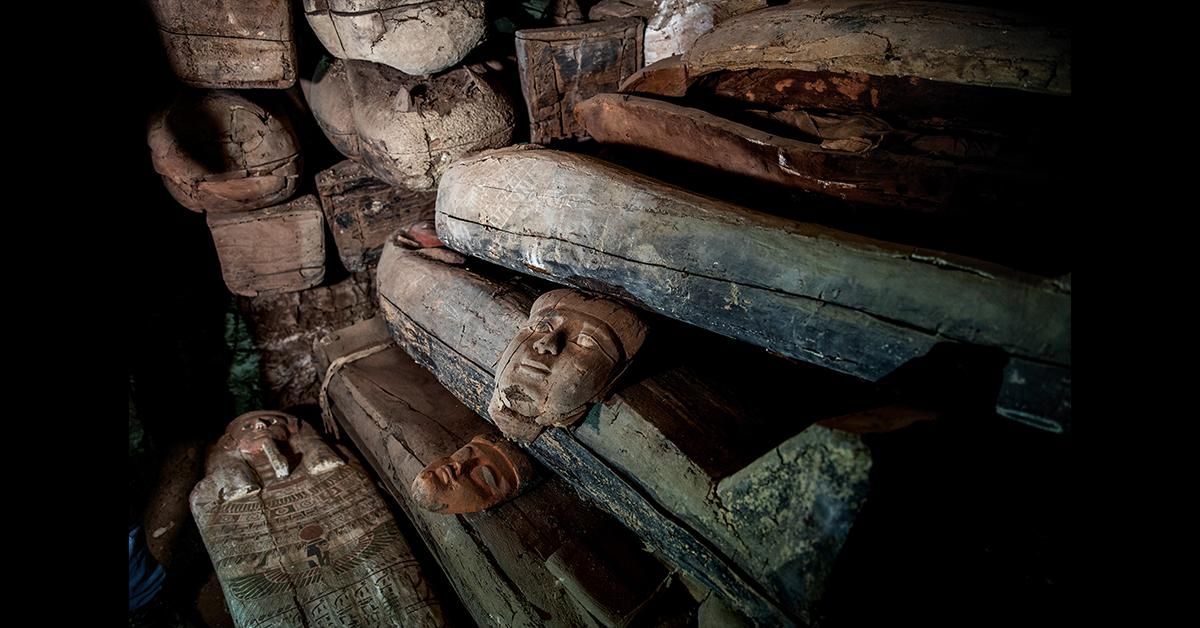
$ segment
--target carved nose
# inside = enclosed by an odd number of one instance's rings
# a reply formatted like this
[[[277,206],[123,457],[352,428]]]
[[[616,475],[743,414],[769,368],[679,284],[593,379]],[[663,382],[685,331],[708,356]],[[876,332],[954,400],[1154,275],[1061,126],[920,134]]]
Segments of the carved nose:
[[[561,333],[555,331],[544,336],[534,343],[534,347],[540,355],[548,353],[552,355],[558,355],[561,350]]]

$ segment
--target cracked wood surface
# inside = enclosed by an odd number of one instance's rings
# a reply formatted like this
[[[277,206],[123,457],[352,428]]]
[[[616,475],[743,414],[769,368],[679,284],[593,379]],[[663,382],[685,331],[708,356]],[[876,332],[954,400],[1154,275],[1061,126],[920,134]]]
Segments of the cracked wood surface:
[[[1049,27],[1032,18],[990,8],[931,2],[891,2],[851,0],[824,0],[764,9],[737,17],[698,39],[684,57],[692,78],[719,71],[774,69],[885,77],[910,77],[932,81],[1062,95],[1070,94],[1071,43],[1069,29]]]
[[[373,177],[365,167],[351,160],[346,160],[316,174],[315,185],[341,261],[348,270],[355,272],[363,270],[377,261],[382,246],[394,231],[408,227],[417,222],[433,219],[436,193],[389,185]]]
[[[354,122],[352,109],[353,103],[344,61],[326,56],[318,65],[311,80],[302,78],[300,81],[302,92],[318,126],[336,150],[349,159],[361,160],[358,133]]]
[[[652,13],[648,16],[645,31],[645,63],[649,65],[670,56],[682,54],[689,50],[698,38],[732,17],[767,7],[767,0],[657,0],[653,5]]]
[[[434,76],[410,76],[384,65],[360,61],[345,61],[345,66],[351,97],[351,111],[359,141],[360,161],[378,178],[392,185],[418,189],[433,189],[445,168],[454,160],[470,152],[509,145],[515,122],[512,102],[493,72],[462,67]]]
[[[857,437],[807,424],[840,413],[838,393],[855,391],[816,373],[806,381],[774,385],[769,370],[760,371],[738,353],[672,355],[670,359],[642,366],[654,375],[621,384],[607,402],[596,405],[575,430],[548,429],[531,447],[536,456],[662,551],[678,567],[716,589],[748,615],[773,623],[784,619],[741,574],[742,569],[767,586],[795,617],[808,617],[865,495],[870,456]],[[463,401],[485,416],[492,390],[495,365],[510,338],[525,320],[535,294],[510,280],[491,278],[388,244],[379,265],[381,310],[402,346]],[[800,386],[811,392],[802,408],[775,393]]]
[[[224,500],[212,474],[200,480],[190,494],[189,504],[235,624],[240,627],[271,628],[402,625],[423,628],[445,626],[440,602],[424,579],[427,566],[420,565],[378,491],[355,458],[342,451],[348,462],[316,476],[302,463],[285,478],[276,477],[266,457],[245,458],[263,483],[259,493],[233,501]]]
[[[293,85],[297,77],[297,51],[294,39],[291,5],[287,0],[251,1],[247,0],[151,0],[149,4],[156,20],[169,65],[178,78],[189,86],[203,88],[267,88],[284,89]]]
[[[637,541],[613,521],[579,499],[561,480],[551,477],[539,482],[516,498],[486,512],[454,516],[440,515],[417,508],[407,493],[412,480],[426,464],[454,450],[478,433],[497,431],[451,395],[430,372],[414,363],[403,351],[395,347],[347,365],[331,381],[330,392],[333,411],[421,533],[476,621],[481,625],[552,625],[591,626],[599,623],[584,608],[632,602],[639,607],[657,596],[668,575],[664,568],[642,552]],[[331,334],[318,344],[323,368],[334,359],[388,339],[388,330],[382,319],[371,319]],[[592,548],[587,566],[561,565],[565,550],[578,547],[580,541]],[[613,581],[625,581],[628,600],[613,600],[609,589]],[[683,605],[670,612],[686,614],[692,610]],[[572,596],[586,594],[586,604]],[[555,578],[566,575],[568,582],[558,583]]]
[[[1015,355],[1063,366],[1070,366],[1070,291],[1054,282],[976,260],[894,244],[756,212],[687,192],[590,157],[547,150],[501,149],[460,161],[445,174],[437,202],[437,230],[443,241],[456,250],[518,270],[629,299],[661,314],[763,347],[776,353],[875,381],[942,342],[953,341],[995,347]]]
[[[851,151],[839,149],[837,140],[809,142],[776,135],[693,108],[627,94],[599,94],[579,104],[574,111],[590,136],[598,141],[644,149],[751,178],[855,202],[920,211],[944,212],[963,207],[966,212],[995,207],[1010,210],[1031,198],[1030,190],[1037,177],[1014,170],[960,163],[946,159],[900,154],[876,147]],[[863,138],[854,148],[869,142]]]
[[[324,221],[320,206],[314,195],[306,195],[287,203],[255,211],[207,215],[207,221],[219,259],[224,280],[230,291],[238,295],[251,297],[304,290],[320,283],[325,277]]]
[[[529,112],[531,141],[541,143],[561,139],[586,137],[585,131],[573,115],[575,104],[595,94],[614,91],[642,65],[642,24],[639,18],[626,18],[550,28],[520,30],[516,32],[516,51],[523,95]]]
[[[304,0],[303,9],[308,22],[324,47],[334,56],[383,64],[410,75],[426,75],[440,72],[457,64],[482,41],[486,32],[486,5],[484,0]]]
[[[377,310],[372,268],[336,282],[299,291],[253,297],[237,297],[237,306],[249,326],[255,349],[261,357],[260,368],[267,395],[265,401],[268,407],[286,408],[302,404],[316,404],[323,371],[317,372],[315,341],[333,331],[371,317]]]
[[[250,95],[225,90],[181,94],[171,105],[151,118],[147,137],[154,169],[160,174],[169,193],[182,205],[196,212],[232,212],[259,209],[282,203],[295,194],[302,163],[298,138],[281,102],[264,94]]]

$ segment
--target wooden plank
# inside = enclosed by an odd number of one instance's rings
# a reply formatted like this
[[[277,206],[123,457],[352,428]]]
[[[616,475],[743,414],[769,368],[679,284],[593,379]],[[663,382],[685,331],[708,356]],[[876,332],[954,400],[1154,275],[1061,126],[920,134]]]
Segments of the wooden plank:
[[[149,4],[155,18],[171,69],[180,80],[191,87],[248,89],[253,88],[289,88],[296,82],[297,51],[294,39],[292,11],[289,0],[254,1],[250,0],[152,0]]]
[[[355,274],[340,281],[299,291],[266,296],[237,298],[237,307],[248,325],[254,350],[259,356],[266,406],[284,408],[304,404],[317,404],[322,372],[318,372],[315,344],[318,339],[335,330],[373,316],[377,310],[373,272],[367,271]]]
[[[946,212],[952,208],[967,207],[970,212],[997,206],[1009,211],[1036,196],[1031,192],[1042,177],[1007,169],[960,163],[951,160],[900,154],[879,148],[844,150],[845,139],[809,142],[772,134],[696,109],[644,97],[616,94],[600,94],[577,105],[575,114],[596,141],[644,149],[765,182],[867,204],[930,212]],[[853,138],[869,144],[869,138]]]
[[[1070,116],[1071,41],[1069,28],[1046,25],[1037,19],[990,8],[927,2],[886,3],[827,0],[759,10],[734,19],[699,38],[683,59],[691,98],[727,106],[854,111],[878,114],[926,129],[956,128],[1002,130],[1007,134],[1055,139]]]
[[[842,409],[814,400],[798,411],[793,399],[769,391],[797,390],[796,380],[779,386],[766,369],[749,368],[743,354],[713,353],[707,346],[696,354],[671,351],[671,361],[644,366],[652,375],[621,385],[606,403],[597,405],[574,430],[549,429],[531,445],[531,453],[631,528],[683,570],[720,592],[749,616],[776,623],[782,618],[772,601],[746,580],[743,571],[767,586],[793,617],[807,618],[865,495],[870,456],[857,437],[808,424],[822,416],[836,416]],[[486,417],[496,363],[516,329],[525,322],[534,294],[517,283],[487,276],[388,244],[379,263],[380,306],[398,342],[460,399]],[[846,387],[818,377],[804,386],[819,398],[822,388],[837,397]],[[685,366],[699,361],[723,365],[713,371]],[[776,397],[775,403],[757,405],[765,397]]]
[[[316,174],[315,183],[325,217],[329,225],[342,263],[350,271],[357,272],[376,262],[383,244],[393,232],[434,218],[435,191],[414,190],[398,186],[392,186],[378,180],[363,166],[351,160],[346,160]]]
[[[531,141],[541,143],[561,139],[586,137],[583,128],[574,118],[573,110],[576,103],[598,93],[613,91],[642,65],[642,25],[639,18],[627,18],[606,21],[539,29],[524,29],[516,32],[516,49],[522,89],[529,114]]]
[[[686,95],[688,84],[686,68],[681,55],[675,55],[658,60],[640,69],[619,85],[620,93],[648,94],[669,97],[682,97]]]
[[[316,197],[310,194],[287,203],[259,210],[237,213],[209,214],[207,220],[221,265],[222,274],[227,287],[235,294],[249,297],[299,291],[319,284],[325,276],[325,240],[323,216]]]
[[[371,452],[372,463],[419,529],[479,625],[626,625],[642,608],[657,600],[670,577],[666,570],[642,550],[637,540],[607,517],[584,503],[557,478],[549,477],[511,501],[486,512],[455,516],[440,515],[417,508],[408,493],[408,486],[426,464],[457,448],[477,433],[496,433],[494,428],[453,397],[428,371],[418,366],[396,347],[348,364],[331,380],[330,395],[336,415],[362,449]],[[335,333],[320,342],[323,367],[332,359],[388,339],[388,331],[381,319],[372,319]],[[613,597],[613,582],[623,582],[621,598]],[[673,612],[687,615],[695,609],[677,604]]]
[[[331,54],[339,58],[361,60],[389,66],[410,75],[427,75],[443,71],[457,64],[483,40],[487,29],[486,5],[484,0],[304,0],[303,7],[306,19],[321,43]]]
[[[899,245],[756,212],[689,193],[589,157],[548,150],[501,149],[461,161],[446,173],[437,202],[437,232],[454,249],[524,272],[534,272],[562,282],[625,298],[669,317],[763,347],[770,351],[874,381],[944,341],[997,347],[1011,354],[1070,366],[1070,292],[1054,282],[971,259]]]
[[[691,100],[731,106],[788,110],[825,110],[866,113],[888,117],[910,128],[932,132],[943,130],[978,130],[1006,135],[1046,136],[1056,139],[1059,125],[1070,116],[1070,100],[1063,96],[934,81],[925,79],[785,69],[753,69],[711,73],[697,78],[688,67],[688,95]]]
[[[856,0],[819,0],[754,11],[731,20],[697,40],[685,56],[690,77],[696,78],[714,72],[779,69],[861,76],[911,78],[946,83],[1018,90],[1034,93],[1064,95],[1071,93],[1071,42],[1069,29],[1049,27],[1032,18],[992,8],[933,2],[863,2]],[[842,84],[827,84],[830,92],[860,90],[860,83]]]

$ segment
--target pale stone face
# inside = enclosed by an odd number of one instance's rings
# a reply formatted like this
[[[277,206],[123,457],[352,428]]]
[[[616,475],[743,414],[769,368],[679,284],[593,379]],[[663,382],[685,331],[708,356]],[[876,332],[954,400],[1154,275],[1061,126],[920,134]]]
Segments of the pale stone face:
[[[361,60],[384,64],[408,74],[423,75],[442,71],[458,63],[481,42],[486,31],[486,10],[484,0],[305,0],[305,14],[318,38],[331,54],[341,58]]]

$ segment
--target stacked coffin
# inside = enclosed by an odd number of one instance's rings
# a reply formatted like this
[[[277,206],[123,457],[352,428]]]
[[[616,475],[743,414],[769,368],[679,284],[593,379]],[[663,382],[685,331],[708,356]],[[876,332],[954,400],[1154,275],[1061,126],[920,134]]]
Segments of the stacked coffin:
[[[178,202],[205,215],[227,284],[255,326],[266,375],[280,405],[320,402],[328,431],[347,434],[415,530],[478,625],[808,625],[822,623],[829,583],[871,492],[876,459],[864,433],[893,431],[953,413],[1004,417],[1054,433],[1070,427],[1070,262],[1043,250],[1065,224],[1052,212],[1062,185],[1048,174],[1046,155],[1060,149],[1070,90],[1070,34],[998,10],[925,2],[808,2],[704,1],[538,2],[540,27],[515,30],[511,56],[478,48],[496,30],[483,0],[304,0],[303,15],[328,54],[300,83],[304,104],[340,159],[305,178],[295,105],[271,92],[187,93],[152,123],[154,165]],[[190,87],[287,89],[298,77],[292,18],[285,3],[181,3],[154,2],[171,66]],[[230,507],[207,485],[200,509],[213,531]],[[1001,252],[981,244],[989,231],[1012,237]],[[418,589],[412,608],[431,607],[431,596]],[[518,84],[524,98],[523,113],[505,86]],[[326,224],[337,255],[326,255]]]
[[[459,253],[535,277],[609,297],[821,369],[799,371],[792,385],[811,389],[812,413],[750,439],[740,434],[789,413],[782,405],[750,411],[769,392],[747,383],[745,398],[711,393],[737,374],[711,371],[706,379],[642,353],[655,367],[629,373],[581,418],[520,423],[556,400],[554,390],[540,394],[509,371],[544,371],[554,336],[565,308],[539,308],[537,279],[516,280],[491,266],[386,245],[378,272],[379,304],[397,342],[461,400],[636,532],[671,564],[755,623],[817,622],[824,584],[865,497],[871,454],[851,432],[890,429],[948,410],[937,402],[923,412],[902,403],[840,409],[835,400],[899,394],[911,372],[963,371],[968,406],[1053,432],[1065,432],[1070,424],[1070,290],[1069,268],[1035,256],[1002,264],[988,250],[971,257],[971,240],[1006,215],[1017,231],[1032,229],[1054,191],[1041,154],[1060,147],[1052,132],[1068,105],[1070,52],[1065,34],[1002,12],[947,5],[819,2],[752,11],[699,36],[685,54],[633,73],[614,91],[607,82],[628,74],[625,55],[645,46],[645,32],[614,19],[517,33],[517,50],[532,139],[567,152],[521,145],[457,160],[442,176],[436,204],[438,238]],[[778,191],[779,206],[749,208],[691,192],[700,171],[741,183],[730,201],[757,187]],[[904,232],[888,233],[897,215],[964,237],[956,252],[938,250]],[[670,184],[579,152],[597,152],[645,172],[664,157],[696,165]],[[743,372],[762,356],[741,360],[703,355]],[[856,384],[828,385],[830,371],[849,375]],[[605,151],[568,143],[584,136],[597,140]],[[841,209],[859,222],[839,217],[824,224],[815,219]]]

